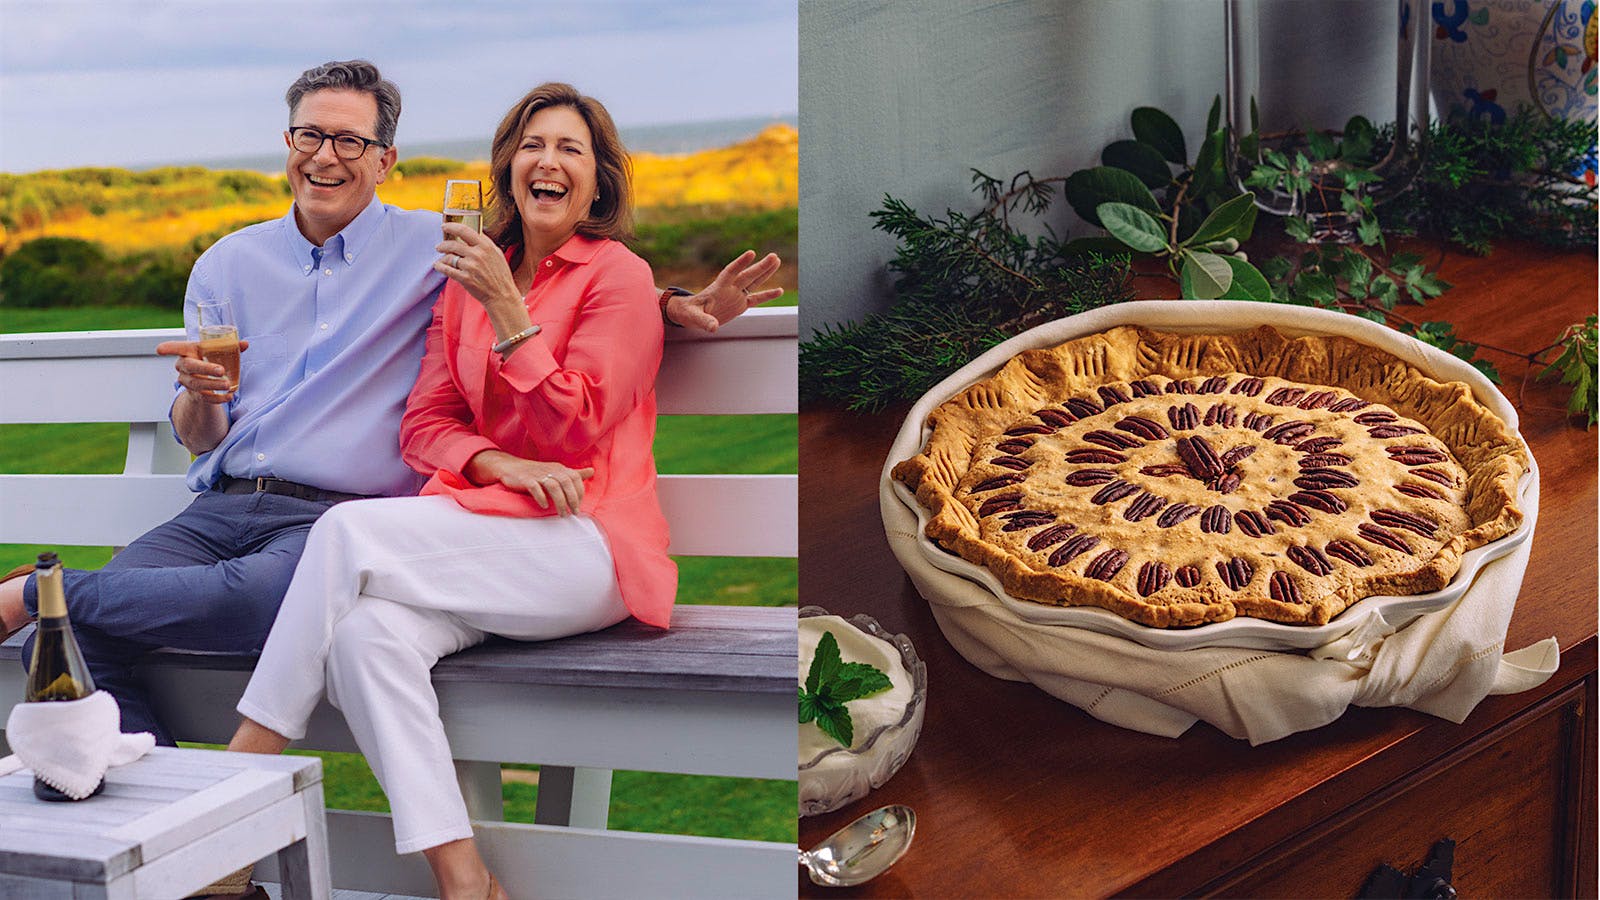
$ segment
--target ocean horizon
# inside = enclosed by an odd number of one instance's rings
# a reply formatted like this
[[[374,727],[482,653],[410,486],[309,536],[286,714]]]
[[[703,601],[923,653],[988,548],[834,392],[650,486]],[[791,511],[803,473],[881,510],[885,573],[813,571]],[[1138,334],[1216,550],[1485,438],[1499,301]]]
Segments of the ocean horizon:
[[[753,137],[771,125],[784,124],[797,127],[797,114],[768,117],[749,117],[699,122],[629,126],[617,126],[623,142],[629,151],[667,155],[683,154],[727,146]],[[281,151],[275,153],[135,164],[122,167],[135,172],[174,166],[201,166],[214,170],[241,170],[275,174],[283,170],[285,159]],[[400,160],[424,157],[435,157],[470,162],[488,160],[490,135],[481,138],[444,141],[398,142]]]

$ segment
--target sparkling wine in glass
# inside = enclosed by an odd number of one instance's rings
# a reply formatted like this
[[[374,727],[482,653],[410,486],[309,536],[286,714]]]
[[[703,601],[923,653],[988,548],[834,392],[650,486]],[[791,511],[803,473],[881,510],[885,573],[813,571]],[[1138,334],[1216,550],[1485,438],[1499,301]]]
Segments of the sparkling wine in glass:
[[[459,223],[472,228],[481,233],[483,207],[481,182],[476,180],[447,180],[444,193],[443,214],[445,223]]]

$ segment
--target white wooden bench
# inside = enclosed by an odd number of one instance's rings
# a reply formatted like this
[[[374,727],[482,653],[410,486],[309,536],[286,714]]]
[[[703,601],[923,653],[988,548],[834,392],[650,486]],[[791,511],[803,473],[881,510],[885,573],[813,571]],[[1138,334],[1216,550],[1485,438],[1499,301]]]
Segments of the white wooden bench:
[[[797,652],[795,609],[693,605],[697,598],[681,595],[673,629],[664,633],[629,622],[600,633],[536,645],[494,642],[441,661],[433,675],[458,772],[486,857],[505,883],[536,885],[540,897],[792,896],[793,844],[605,830],[612,769],[794,780],[794,733],[792,697]],[[0,543],[120,546],[182,509],[193,497],[182,481],[189,454],[172,439],[166,417],[173,379],[170,361],[152,354],[156,343],[181,335],[177,329],[0,335],[0,424],[44,422],[129,422],[125,472],[111,475],[0,474]],[[797,317],[795,308],[754,309],[711,336],[671,328],[657,391],[661,415],[791,413],[796,411]],[[792,475],[663,475],[659,488],[676,555],[794,557],[797,552],[797,476]],[[162,716],[182,740],[225,743],[238,723],[233,709],[253,665],[253,657],[164,651],[152,655],[140,673],[153,687]],[[431,894],[433,882],[420,855],[395,858],[388,815],[331,810],[328,817],[334,884],[340,888],[413,894]],[[541,764],[535,825],[502,822],[500,763]],[[323,704],[299,747],[356,751],[339,713]],[[21,634],[0,645],[0,711],[22,699]],[[267,860],[259,876],[275,881],[274,865]]]

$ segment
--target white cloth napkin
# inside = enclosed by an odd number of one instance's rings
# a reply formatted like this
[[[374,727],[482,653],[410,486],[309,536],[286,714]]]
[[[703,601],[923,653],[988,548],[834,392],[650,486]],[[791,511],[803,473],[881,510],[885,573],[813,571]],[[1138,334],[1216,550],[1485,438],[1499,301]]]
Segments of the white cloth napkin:
[[[148,732],[124,734],[119,731],[120,713],[116,700],[106,691],[97,691],[79,700],[15,704],[8,718],[5,737],[16,753],[0,760],[0,776],[28,767],[42,781],[74,799],[89,797],[110,767],[122,765],[140,758],[152,749],[156,739]]]
[[[1289,334],[1338,334],[1381,348],[1439,380],[1466,382],[1477,398],[1515,429],[1519,419],[1507,399],[1467,363],[1370,321],[1341,313],[1282,305],[1224,301],[1147,301],[1115,305],[1040,326],[995,347],[929,391],[914,407],[892,446],[880,482],[880,506],[891,549],[929,605],[946,638],[967,660],[995,677],[1029,682],[1111,724],[1174,738],[1200,719],[1255,745],[1332,722],[1350,706],[1406,706],[1460,723],[1486,694],[1524,691],[1545,682],[1560,662],[1554,637],[1510,654],[1503,653],[1505,634],[1531,550],[1532,537],[1510,553],[1483,566],[1471,588],[1449,607],[1424,615],[1398,632],[1366,628],[1306,653],[1218,648],[1166,651],[1071,626],[1028,622],[1005,608],[982,586],[932,566],[917,547],[917,519],[895,494],[888,473],[896,463],[919,452],[925,440],[924,419],[939,403],[992,373],[1021,350],[1049,346],[1125,324],[1192,332],[1241,330],[1265,323]],[[1531,531],[1536,521],[1539,488],[1536,470],[1520,501]]]

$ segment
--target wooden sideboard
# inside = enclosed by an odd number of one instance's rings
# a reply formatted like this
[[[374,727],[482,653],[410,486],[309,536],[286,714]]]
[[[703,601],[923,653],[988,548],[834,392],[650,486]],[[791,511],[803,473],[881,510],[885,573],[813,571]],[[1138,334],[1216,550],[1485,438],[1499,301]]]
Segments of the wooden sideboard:
[[[798,876],[804,897],[1355,896],[1380,862],[1410,872],[1441,837],[1456,840],[1453,884],[1463,897],[1595,896],[1596,890],[1596,642],[1597,578],[1596,432],[1571,424],[1562,408],[1566,389],[1523,379],[1527,366],[1508,354],[1483,354],[1498,365],[1542,474],[1541,516],[1506,647],[1514,650],[1554,634],[1561,646],[1561,668],[1542,686],[1524,693],[1486,698],[1461,726],[1406,709],[1353,709],[1332,725],[1255,748],[1201,723],[1174,740],[1108,726],[1031,686],[989,678],[955,653],[889,550],[879,517],[877,479],[907,406],[868,416],[825,407],[801,410],[800,590],[803,601],[848,616],[862,611],[910,637],[928,668],[928,706],[921,741],[900,773],[867,798],[833,813],[801,820],[800,844],[808,848],[865,811],[887,803],[907,803],[919,815],[916,843],[892,872],[858,889],[823,889]],[[1595,256],[1504,242],[1486,259],[1423,246],[1454,289],[1423,307],[1401,307],[1408,319],[1453,321],[1461,338],[1521,352],[1538,350],[1597,307]]]

